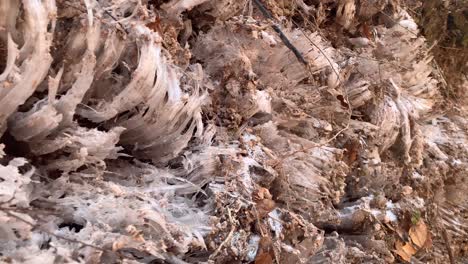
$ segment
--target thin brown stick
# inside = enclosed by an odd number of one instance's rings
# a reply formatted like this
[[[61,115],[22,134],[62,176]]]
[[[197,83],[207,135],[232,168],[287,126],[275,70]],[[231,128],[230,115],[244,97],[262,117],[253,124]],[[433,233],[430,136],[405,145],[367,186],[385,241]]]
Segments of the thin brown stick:
[[[441,216],[440,211],[440,207],[437,205],[435,205],[434,215],[435,219],[435,226],[438,231],[441,235],[449,257],[450,264],[456,264],[456,262],[451,245],[451,240],[449,235],[446,229],[440,221]]]
[[[324,142],[321,143],[310,147],[300,149],[295,151],[291,153],[286,154],[281,158],[283,159],[287,159],[285,158],[293,156],[296,154],[300,153],[304,153],[312,149],[325,146],[326,145],[334,140],[346,130],[349,128],[349,121],[346,126],[337,132],[335,135],[328,139]]]
[[[442,238],[443,238],[445,243],[444,243],[448,253],[449,259],[451,264],[456,264],[455,258],[453,252],[450,241],[450,238],[446,229],[445,228],[441,228],[442,234]]]
[[[58,216],[59,214],[56,212],[50,209],[42,209],[38,210],[31,208],[16,208],[0,207],[0,210],[5,211],[23,212],[30,212],[37,213],[41,213],[41,211],[45,211],[44,213],[48,215],[54,215]]]
[[[55,234],[43,228],[42,228],[34,223],[28,221],[19,216],[16,215],[9,210],[5,210],[5,208],[0,208],[1,212],[2,211],[9,216],[14,218],[40,231],[48,234],[62,240],[68,241],[68,242],[80,244],[84,246],[88,247],[104,252],[110,252],[110,250],[105,249],[98,246],[94,245],[81,241],[65,237],[64,236]]]
[[[111,13],[100,6],[98,2],[98,4],[100,9],[113,20],[119,25],[121,30],[128,35],[129,33],[127,30]],[[80,11],[81,12],[85,13],[88,11],[84,10],[80,9],[81,8],[76,6],[69,4],[71,3],[64,2],[63,4],[67,6]],[[103,22],[104,22],[101,18],[95,16],[93,17]]]
[[[279,36],[282,41],[294,54],[298,60],[302,63],[307,66],[309,64],[308,63],[305,59],[301,53],[290,41],[277,24],[273,24],[272,27],[274,30]],[[274,19],[273,17],[268,10],[263,4],[260,0],[254,0],[254,2],[257,6],[265,18],[273,20]]]
[[[399,24],[398,21],[397,21],[389,15],[382,11],[379,11],[380,13],[384,15],[388,18],[394,23],[405,30],[417,37],[418,37],[418,34]]]
[[[231,212],[229,208],[227,208],[229,220],[231,225],[231,229],[225,240],[221,243],[217,249],[210,255],[209,260],[211,260],[217,256],[221,250],[232,238],[233,234],[235,230],[235,226],[232,217]]]
[[[330,65],[330,66],[336,75],[340,84],[342,83],[341,80],[340,74],[338,72],[335,68],[331,60],[326,54],[318,45],[314,43],[310,37],[301,29],[297,23],[292,20],[291,20],[292,22],[299,30],[303,35],[310,43],[311,44],[318,49],[320,53],[324,56]]]

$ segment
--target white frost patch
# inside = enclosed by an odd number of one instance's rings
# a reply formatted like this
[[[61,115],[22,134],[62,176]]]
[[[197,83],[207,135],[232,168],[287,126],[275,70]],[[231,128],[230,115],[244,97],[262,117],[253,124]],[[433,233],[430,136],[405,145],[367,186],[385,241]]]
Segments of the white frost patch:
[[[252,134],[248,133],[244,133],[242,136],[243,141],[245,142],[254,141],[258,141],[258,137]]]
[[[388,210],[386,212],[386,219],[387,219],[392,222],[397,221],[397,217],[392,211]]]
[[[378,216],[382,214],[380,210],[376,209],[371,209],[370,212],[372,215],[377,217]]]
[[[420,209],[424,208],[425,204],[425,203],[424,199],[423,199],[419,197],[415,197],[415,198],[411,200],[411,202],[415,207]]]
[[[374,195],[372,194],[368,195],[370,196],[360,198],[359,203],[351,206],[346,207],[342,210],[339,212],[338,212],[340,216],[344,216],[352,214],[357,210],[361,209],[365,210],[369,210],[370,206],[369,207],[370,202],[374,197]]]
[[[261,35],[264,41],[268,43],[268,45],[273,46],[277,45],[277,42],[274,36],[269,34],[269,33],[265,31],[261,31]]]
[[[252,167],[260,167],[260,165],[253,159],[248,157],[244,157],[246,158],[243,158],[243,166],[241,171],[238,172],[240,173],[242,180],[242,182],[246,189],[250,194],[252,191],[252,187],[254,184],[250,175],[249,168]]]
[[[383,213],[383,211],[378,209],[370,208],[370,202],[374,199],[374,195],[371,194],[370,196],[364,197],[361,198],[359,203],[351,206],[346,207],[338,213],[341,217],[346,216],[352,215],[355,211],[360,210],[364,210],[370,212],[373,216],[378,217],[382,217]],[[385,216],[385,220],[393,222],[393,221],[397,221],[397,219],[398,219],[396,215],[392,210],[398,208],[398,205],[396,205],[392,202],[387,200],[386,205]]]
[[[420,180],[424,179],[424,176],[419,173],[415,171],[414,171],[412,175],[412,178],[415,179],[422,179]]]
[[[247,249],[247,258],[249,262],[254,261],[259,247],[260,236],[256,235],[252,235],[249,240],[248,246]]]
[[[395,204],[394,206],[393,202],[389,201],[387,201],[386,206],[387,209],[391,209],[395,208]]]
[[[2,144],[0,144],[0,158],[4,158],[2,157],[6,155],[5,154],[4,150],[5,146]]]
[[[401,20],[400,20],[398,24],[402,27],[410,31],[415,34],[419,33],[418,32],[418,26],[413,19],[406,10],[401,10],[399,15],[403,19]]]
[[[279,218],[280,220],[281,215],[280,211],[277,209],[276,209],[267,214],[269,215],[268,222],[270,226],[271,230],[275,231],[275,235],[278,239],[282,231],[282,227],[283,229],[281,222],[278,221]]]
[[[417,25],[414,21],[410,20],[401,20],[399,23],[400,26],[409,30],[414,33],[417,33],[418,26]]]
[[[12,205],[16,205],[18,207],[28,207],[30,199],[31,189],[29,185],[31,181],[30,177],[34,174],[34,168],[21,175],[18,168],[22,166],[28,162],[23,158],[16,158],[11,160],[7,166],[0,165],[0,204]]]
[[[387,221],[392,222],[397,221],[397,216],[390,210],[386,210],[385,213],[385,221]],[[370,212],[372,215],[378,218],[382,216],[382,211],[377,209],[371,209]]]

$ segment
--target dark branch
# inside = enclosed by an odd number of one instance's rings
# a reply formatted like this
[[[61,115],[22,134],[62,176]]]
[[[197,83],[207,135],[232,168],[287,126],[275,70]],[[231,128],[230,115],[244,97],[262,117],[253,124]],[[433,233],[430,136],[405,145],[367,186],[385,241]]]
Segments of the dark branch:
[[[305,65],[308,65],[308,63],[302,55],[300,51],[291,43],[287,37],[282,31],[278,25],[274,24],[273,23],[272,27],[278,34],[283,43],[291,50],[299,61]],[[256,5],[259,9],[265,18],[269,19],[273,19],[272,15],[271,14],[261,2],[260,0],[253,0]]]

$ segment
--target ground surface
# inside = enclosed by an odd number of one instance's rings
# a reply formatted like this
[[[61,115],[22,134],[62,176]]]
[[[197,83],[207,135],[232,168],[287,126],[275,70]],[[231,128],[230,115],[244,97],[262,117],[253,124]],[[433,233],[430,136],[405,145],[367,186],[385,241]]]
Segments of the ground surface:
[[[86,1],[49,0],[5,0],[0,3],[0,258],[5,263],[444,263],[468,262],[468,197],[467,32],[467,6],[461,1],[342,0],[338,1],[292,0],[174,0]]]

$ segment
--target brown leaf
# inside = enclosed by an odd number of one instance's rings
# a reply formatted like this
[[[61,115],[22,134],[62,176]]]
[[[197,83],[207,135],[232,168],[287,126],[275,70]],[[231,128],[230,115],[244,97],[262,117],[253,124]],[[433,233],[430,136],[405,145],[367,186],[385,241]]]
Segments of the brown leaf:
[[[362,24],[361,31],[362,35],[369,39],[373,39],[372,29],[371,28],[368,24],[369,23],[365,22]]]
[[[259,217],[264,217],[273,210],[276,206],[275,202],[273,200],[269,199],[264,199],[259,201],[258,201],[256,205],[257,205],[257,209],[258,211]]]
[[[273,259],[269,253],[265,252],[258,254],[255,259],[255,264],[271,264],[273,263]]]
[[[431,248],[433,243],[432,241],[432,237],[430,232],[428,232],[428,236],[423,248]]]
[[[406,243],[398,240],[395,244],[395,253],[399,255],[402,259],[408,262],[410,262],[411,258],[417,251],[410,243]]]
[[[265,199],[271,199],[272,197],[268,189],[262,187],[258,187],[253,193],[252,197],[254,201],[257,201]]]
[[[159,16],[158,16],[154,22],[151,22],[145,25],[148,27],[148,28],[155,32],[161,33],[162,34],[163,32],[161,28],[161,20]]]
[[[259,242],[259,248],[261,252],[267,252],[271,250],[272,248],[273,243],[271,238],[268,236],[262,236]]]
[[[425,244],[428,238],[428,229],[426,225],[422,219],[420,219],[417,224],[412,226],[409,231],[409,235],[413,243],[420,248],[424,247]]]
[[[117,251],[123,248],[127,245],[127,242],[123,239],[119,239],[119,240],[114,242],[112,245],[112,251]]]
[[[359,142],[357,141],[348,141],[345,145],[344,147],[346,151],[345,154],[344,158],[346,163],[349,165],[351,165],[356,161],[358,157],[359,147]]]

